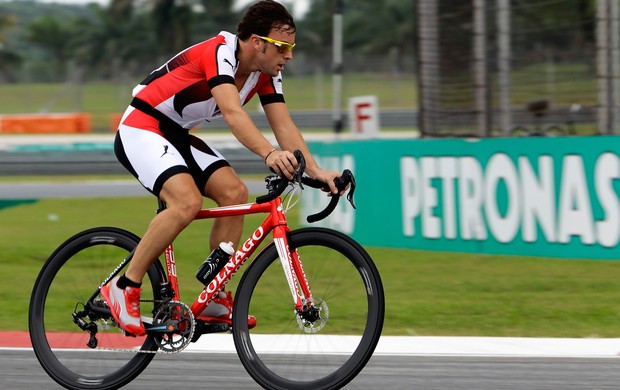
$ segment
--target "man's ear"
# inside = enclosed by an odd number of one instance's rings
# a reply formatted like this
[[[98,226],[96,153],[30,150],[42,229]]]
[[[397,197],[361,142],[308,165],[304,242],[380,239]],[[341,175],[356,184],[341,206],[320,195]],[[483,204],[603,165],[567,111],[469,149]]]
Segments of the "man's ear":
[[[255,35],[252,35],[250,38],[253,49],[257,52],[258,52],[262,51],[263,45],[263,41]]]

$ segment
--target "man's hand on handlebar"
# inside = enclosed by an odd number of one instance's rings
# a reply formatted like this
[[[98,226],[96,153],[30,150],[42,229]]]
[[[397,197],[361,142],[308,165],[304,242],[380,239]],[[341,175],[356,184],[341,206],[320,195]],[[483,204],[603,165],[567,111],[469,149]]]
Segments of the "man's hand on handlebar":
[[[295,176],[297,168],[299,167],[299,161],[292,152],[275,150],[268,154],[265,160],[266,165],[275,173],[281,177],[285,177],[289,180],[293,180]],[[341,173],[320,168],[316,168],[313,172],[307,172],[311,177],[329,185],[321,189],[332,194],[338,194],[342,196],[348,188],[348,186],[339,192],[334,181],[336,178],[340,177]]]
[[[327,184],[329,188],[324,187],[320,189],[325,192],[329,192],[331,194],[338,194],[342,196],[348,188],[348,184],[343,190],[339,192],[334,181],[335,179],[340,177],[341,173],[333,171],[326,170],[319,168],[313,172],[308,174],[315,179]]]
[[[283,151],[275,150],[267,156],[265,160],[265,164],[276,174],[282,177],[285,177],[289,180],[293,180],[297,168],[299,164],[294,154],[288,151]]]
[[[256,202],[259,204],[269,202],[275,199],[282,194],[290,182],[295,181],[301,186],[302,184],[315,188],[319,188],[328,193],[332,197],[326,208],[318,213],[308,216],[307,221],[311,223],[324,219],[333,212],[340,198],[348,190],[347,200],[350,202],[352,207],[356,208],[353,200],[353,196],[356,186],[355,180],[351,171],[346,168],[341,174],[337,172],[327,170],[316,167],[307,173],[312,176],[303,176],[306,171],[306,162],[304,156],[299,150],[295,150],[292,154],[296,164],[286,161],[280,160],[278,155],[270,160],[271,154],[275,154],[276,150],[274,149],[266,156],[265,161],[273,172],[281,171],[289,165],[297,168],[290,177],[282,178],[282,173],[277,176],[270,176],[266,178],[268,194],[257,197]],[[288,155],[284,156],[288,161]],[[281,151],[279,154],[286,153]]]

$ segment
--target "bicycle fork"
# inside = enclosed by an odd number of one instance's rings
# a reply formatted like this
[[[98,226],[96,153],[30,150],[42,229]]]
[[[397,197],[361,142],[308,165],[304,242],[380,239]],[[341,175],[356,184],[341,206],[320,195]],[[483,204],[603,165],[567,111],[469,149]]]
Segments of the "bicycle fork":
[[[274,243],[276,247],[285,276],[289,285],[291,295],[295,306],[295,310],[298,316],[300,326],[304,328],[312,325],[321,318],[321,310],[316,307],[312,296],[307,278],[303,268],[301,258],[297,249],[291,251],[288,242],[285,231],[276,227],[274,233]]]

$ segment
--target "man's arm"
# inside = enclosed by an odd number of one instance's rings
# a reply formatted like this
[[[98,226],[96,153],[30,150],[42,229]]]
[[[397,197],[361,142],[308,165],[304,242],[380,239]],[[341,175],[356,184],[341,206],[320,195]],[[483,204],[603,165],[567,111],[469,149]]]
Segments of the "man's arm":
[[[281,152],[272,152],[273,147],[256,126],[249,115],[241,106],[240,97],[235,85],[226,83],[212,88],[211,92],[224,118],[231,130],[233,134],[244,146],[264,159],[269,155],[270,157]],[[295,158],[290,152],[278,159],[277,166],[271,167],[276,169],[276,173],[286,175],[290,180],[294,174],[297,164]]]
[[[291,118],[285,103],[276,102],[268,104],[264,106],[264,111],[278,143],[281,148],[286,151],[291,152],[295,150],[300,150],[303,154],[306,160],[306,172],[312,177],[328,184],[332,193],[338,193],[337,189],[333,181],[340,173],[326,170],[319,167],[316,161],[310,152],[306,143],[300,131]]]

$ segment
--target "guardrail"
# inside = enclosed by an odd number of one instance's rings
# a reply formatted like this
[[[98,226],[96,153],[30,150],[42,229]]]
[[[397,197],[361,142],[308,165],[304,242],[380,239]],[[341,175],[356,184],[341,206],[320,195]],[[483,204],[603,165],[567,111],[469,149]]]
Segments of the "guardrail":
[[[118,163],[110,144],[103,148],[91,147],[67,149],[59,148],[39,149],[35,146],[8,150],[0,148],[0,175],[46,175],[69,174],[123,174],[127,171]],[[266,172],[264,165],[260,158],[234,142],[226,142],[218,143],[214,142],[214,146],[224,154],[238,173],[261,173]],[[299,128],[312,128],[316,129],[333,127],[333,120],[331,111],[295,111],[290,114]],[[381,115],[381,126],[387,128],[400,128],[415,127],[417,123],[417,111],[411,110],[382,110]],[[260,129],[268,129],[269,125],[264,114],[251,111],[250,115]],[[211,131],[215,129],[227,129],[226,123],[221,117],[202,127],[202,130]]]
[[[117,160],[112,150],[95,150],[91,151],[55,151],[33,152],[0,152],[0,175],[8,176],[27,175],[113,174],[127,174],[126,170]],[[256,173],[267,172],[264,164],[259,157],[243,148],[237,149],[220,149],[238,173]]]
[[[294,111],[290,113],[293,120],[298,127],[302,129],[329,129],[334,127],[333,111],[325,110],[310,110],[308,111]],[[417,110],[407,109],[385,109],[380,111],[380,123],[382,128],[410,128],[418,126],[418,114]],[[264,114],[259,112],[249,112],[249,114],[259,129],[269,129],[269,124]],[[202,126],[205,130],[212,129],[219,129],[228,128],[223,118],[218,118]],[[347,121],[347,111],[342,112],[345,126],[345,132],[349,132]]]

